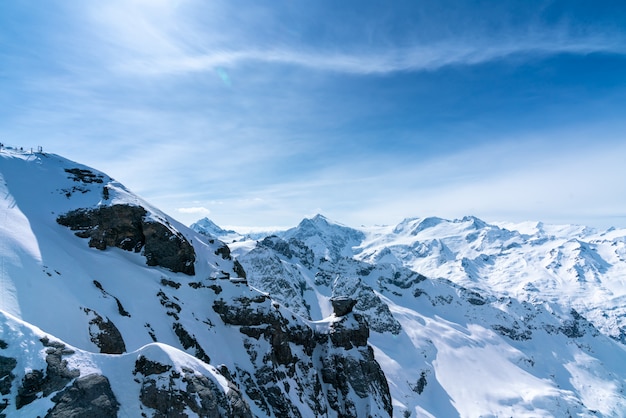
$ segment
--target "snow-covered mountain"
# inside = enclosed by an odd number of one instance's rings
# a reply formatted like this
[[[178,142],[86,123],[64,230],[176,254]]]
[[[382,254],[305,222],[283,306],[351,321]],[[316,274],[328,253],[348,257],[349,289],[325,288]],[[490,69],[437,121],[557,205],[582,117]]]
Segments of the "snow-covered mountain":
[[[295,228],[255,242],[232,243],[232,251],[248,273],[248,282],[299,315],[312,320],[325,317],[330,310],[329,298],[341,296],[356,300],[354,310],[365,317],[372,331],[370,341],[389,384],[395,416],[475,417],[482,416],[598,416],[617,417],[626,415],[626,355],[624,343],[624,248],[626,230],[595,231],[580,226],[552,226],[540,224],[492,225],[471,216],[455,221],[437,218],[407,219],[395,226],[352,229],[319,216],[304,220]]]
[[[205,217],[190,225],[191,229],[203,235],[216,238],[224,242],[230,242],[242,239],[244,238],[244,235],[240,234],[233,230],[226,230],[220,227],[213,222],[209,219]]]
[[[296,314],[267,295],[248,286],[245,272],[222,241],[189,229],[145,202],[106,174],[52,154],[29,153],[3,148],[0,153],[0,417],[94,417],[271,416],[388,417],[392,409],[388,384],[368,342],[369,328],[361,316],[352,312],[352,299],[335,298],[327,315],[314,321]]]
[[[626,230],[596,231],[580,226],[552,226],[539,223],[489,224],[472,216],[457,220],[409,218],[394,226],[351,229],[318,215],[288,230],[263,237],[238,235],[205,219],[187,228],[141,199],[106,174],[55,155],[3,149],[0,153],[0,417],[132,416],[273,417],[502,417],[626,417],[626,335],[625,308]]]

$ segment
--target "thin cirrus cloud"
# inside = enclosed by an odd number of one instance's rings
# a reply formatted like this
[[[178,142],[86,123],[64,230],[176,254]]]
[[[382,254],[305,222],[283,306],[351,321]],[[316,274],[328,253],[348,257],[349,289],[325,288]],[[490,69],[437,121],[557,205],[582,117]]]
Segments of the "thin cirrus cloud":
[[[318,71],[370,75],[407,71],[430,71],[453,65],[473,65],[519,55],[584,54],[595,53],[626,54],[626,40],[622,32],[588,24],[562,23],[551,25],[536,22],[536,17],[530,17],[526,25],[511,25],[493,29],[488,22],[471,16],[480,15],[481,11],[466,10],[469,17],[456,18],[457,28],[452,28],[453,23],[441,21],[439,32],[434,23],[424,21],[442,19],[446,16],[440,11],[424,17],[415,11],[415,21],[403,24],[403,36],[380,35],[374,41],[366,39],[357,28],[338,32],[337,27],[350,27],[350,22],[340,22],[333,19],[331,14],[320,16],[327,20],[320,29],[331,33],[319,36],[324,41],[310,40],[294,35],[300,27],[310,25],[313,17],[292,23],[281,21],[281,13],[259,15],[257,20],[268,19],[264,26],[253,20],[255,11],[237,10],[236,14],[232,5],[222,2],[209,5],[187,2],[185,7],[169,2],[128,2],[87,5],[87,14],[97,29],[87,28],[102,45],[109,47],[111,68],[122,73],[150,75],[178,75],[197,72],[216,71],[224,81],[226,72],[222,69],[245,64],[290,65]],[[249,15],[233,22],[220,20],[216,15]],[[360,24],[363,16],[351,16],[354,24]],[[368,24],[376,27],[377,18],[372,15]],[[282,29],[275,32],[268,30],[271,25]],[[412,26],[429,28],[419,32]]]
[[[563,41],[555,41],[548,39],[539,39],[535,41],[509,42],[488,45],[443,43],[435,45],[420,46],[362,53],[324,51],[306,52],[284,49],[250,50],[225,50],[207,54],[185,55],[172,58],[165,58],[129,61],[119,65],[118,69],[143,74],[176,74],[208,71],[250,63],[281,64],[301,67],[314,70],[353,74],[381,74],[405,71],[429,71],[452,65],[474,65],[522,54],[546,55],[563,53],[580,54],[599,53],[626,54],[625,43],[600,38],[598,39],[575,39]]]

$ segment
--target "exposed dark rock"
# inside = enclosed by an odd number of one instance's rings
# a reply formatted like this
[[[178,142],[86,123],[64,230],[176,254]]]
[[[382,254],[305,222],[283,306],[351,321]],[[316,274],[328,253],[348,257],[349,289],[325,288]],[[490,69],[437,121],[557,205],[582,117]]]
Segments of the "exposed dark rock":
[[[227,245],[223,244],[215,250],[215,255],[220,255],[223,259],[227,260],[231,260],[231,254],[230,249]]]
[[[103,183],[103,175],[96,174],[91,171],[87,169],[73,168],[70,169],[65,169],[64,171],[71,175],[67,177],[77,182],[88,183],[86,184],[93,183]]]
[[[162,277],[161,280],[161,285],[171,287],[177,289],[179,289],[181,285],[180,283],[170,280],[166,278]]]
[[[292,258],[293,254],[288,243],[282,239],[274,235],[265,238],[261,241],[257,243],[257,246],[264,247],[272,249],[280,254],[281,254],[288,258]]]
[[[130,318],[131,316],[129,312],[125,310],[123,306],[117,297],[113,296],[116,302],[118,310],[118,313],[122,316],[128,317]]]
[[[260,294],[252,298],[244,297],[243,296],[235,299],[236,304],[229,305],[222,299],[214,301],[213,310],[218,313],[224,322],[231,325],[246,325],[250,326],[266,324],[267,315],[262,309],[252,306],[254,304],[260,304],[269,300],[269,297]]]
[[[6,349],[8,346],[8,344],[4,341],[0,339],[0,349]]]
[[[211,362],[209,357],[193,335],[189,334],[181,324],[176,321],[173,325],[174,331],[185,350],[193,348],[194,350],[193,355],[197,358],[203,361],[208,364]]]
[[[140,400],[143,405],[156,410],[154,417],[187,417],[186,409],[190,410],[200,417],[213,418],[223,417],[252,418],[250,408],[235,385],[230,384],[226,395],[215,382],[203,375],[195,373],[192,369],[183,368],[183,374],[171,369],[171,366],[149,360],[142,356],[137,360],[134,374],[140,373],[144,376],[140,392]],[[184,386],[185,390],[179,389]]]
[[[528,329],[522,329],[516,321],[511,328],[498,324],[492,325],[492,329],[497,332],[501,335],[505,336],[513,340],[521,341],[528,340],[532,338],[532,332]]]
[[[322,378],[325,383],[330,385],[328,392],[328,401],[332,409],[336,410],[339,417],[347,418],[358,416],[354,403],[350,401],[348,395],[351,387],[360,398],[365,398],[369,396],[380,399],[383,403],[385,411],[392,416],[392,404],[387,381],[382,370],[374,358],[372,347],[368,347],[359,350],[362,358],[332,354],[322,358]]]
[[[570,314],[573,319],[564,321],[561,327],[558,327],[560,331],[569,338],[579,338],[583,336],[588,332],[595,336],[599,334],[597,330],[588,320],[578,313],[575,309],[570,309]]]
[[[428,278],[420,274],[407,269],[403,269],[400,271],[395,271],[391,278],[386,278],[386,282],[391,284],[402,289],[407,289],[411,287],[415,284],[422,282]]]
[[[329,336],[333,344],[338,347],[342,347],[349,350],[354,346],[357,347],[361,347],[366,346],[369,336],[369,328],[360,314],[353,314],[352,317],[344,317],[344,319],[340,321],[332,323]],[[353,318],[350,322],[349,320]]]
[[[410,385],[411,389],[418,394],[422,394],[427,384],[426,374],[425,370],[420,373],[420,377],[415,384],[416,385]]]
[[[12,382],[15,377],[11,371],[16,367],[17,363],[16,359],[9,357],[0,356],[0,394],[5,395],[10,394],[11,386]]]
[[[333,309],[335,316],[345,316],[352,311],[357,302],[356,300],[346,297],[335,297],[330,299]]]
[[[72,385],[52,398],[52,401],[56,403],[54,407],[47,413],[46,418],[82,417],[99,418],[111,418],[116,417],[119,409],[119,403],[111,389],[108,379],[104,376],[97,374],[92,374],[76,379]]]
[[[186,240],[182,234],[173,232],[163,224],[155,222],[144,222],[143,227],[143,231],[146,240],[145,245],[144,252],[149,266],[159,266],[167,268],[175,272],[181,272],[191,276],[195,274],[194,264],[195,260],[195,252],[190,243]]]
[[[211,289],[217,295],[219,295],[223,290],[224,289],[220,286],[215,284],[206,285],[201,282],[189,282],[188,285],[194,289],[205,288]]]
[[[300,412],[292,400],[296,396],[310,407],[316,416],[326,416],[330,407],[339,417],[354,417],[357,413],[356,404],[347,396],[351,389],[362,399],[371,398],[370,402],[378,402],[387,413],[391,414],[391,399],[387,382],[381,368],[374,358],[373,351],[367,344],[369,330],[365,321],[360,315],[347,313],[338,321],[330,323],[330,332],[317,332],[304,324],[287,320],[278,305],[260,294],[257,298],[240,297],[228,302],[220,300],[214,302],[213,308],[228,325],[240,326],[240,331],[250,338],[243,342],[252,362],[259,366],[252,376],[238,368],[239,381],[244,387],[247,394],[261,410],[265,411],[268,415],[298,417]],[[306,356],[294,356],[294,348]],[[312,360],[313,353],[320,356],[317,363]],[[297,385],[284,384],[287,378]],[[354,299],[347,304],[354,305]]]
[[[146,263],[151,266],[159,266],[190,275],[194,275],[195,252],[191,245],[181,233],[172,230],[164,224],[145,219],[147,212],[143,207],[128,205],[101,206],[96,209],[80,209],[72,211],[58,217],[57,222],[75,231],[77,236],[84,238],[89,238],[89,246],[102,250],[108,247],[116,247],[124,250],[138,252],[143,248],[143,252],[146,258]]]
[[[67,361],[61,358],[65,355],[73,354],[74,352],[65,348],[62,343],[51,341],[45,337],[40,340],[45,347],[49,347],[47,351],[46,361],[47,365],[45,375],[42,370],[34,370],[27,373],[22,380],[21,386],[18,389],[18,393],[16,397],[16,408],[19,409],[37,399],[41,392],[44,398],[48,396],[52,393],[60,390],[66,386],[70,381],[80,375],[79,370],[70,370],[67,366]]]
[[[154,361],[148,359],[144,356],[140,355],[135,363],[135,368],[133,374],[141,373],[142,375],[146,376],[162,374],[170,370],[172,365],[167,365]]]
[[[121,316],[125,316],[130,318],[131,316],[129,312],[125,310],[122,304],[119,299],[111,294],[105,290],[100,282],[96,280],[93,280],[93,282],[94,286],[100,290],[105,297],[108,296],[112,297],[115,299],[118,309],[118,311]]]
[[[42,392],[45,384],[44,374],[42,370],[33,370],[26,373],[18,390],[16,398],[16,408],[19,409],[26,405],[27,405],[34,401],[38,397],[38,393]]]
[[[13,358],[9,357],[0,356],[0,395],[6,395],[10,394],[13,380],[15,379],[15,375],[12,372],[17,364],[17,360]],[[9,404],[9,398],[0,398],[0,418],[7,416],[2,413],[6,408]]]
[[[243,278],[247,278],[246,273],[243,267],[238,260],[234,260],[233,265],[233,270],[235,274],[237,274],[238,277]]]
[[[144,217],[147,213],[145,209],[139,206],[123,205],[116,205],[112,206],[103,206],[96,209],[80,209],[72,211],[58,217],[56,222],[78,232],[75,234],[82,238],[90,238],[89,246],[102,250],[108,247],[117,247],[129,251],[139,252],[145,243],[142,225]]]
[[[104,320],[98,313],[88,308],[84,308],[85,313],[92,317],[89,322],[89,332],[91,341],[99,347],[101,353],[110,354],[121,354],[126,352],[125,342],[120,332],[113,322],[108,319]]]
[[[166,315],[171,316],[177,320],[179,320],[179,314],[182,309],[180,305],[173,301],[161,290],[156,294],[162,306],[166,307]]]

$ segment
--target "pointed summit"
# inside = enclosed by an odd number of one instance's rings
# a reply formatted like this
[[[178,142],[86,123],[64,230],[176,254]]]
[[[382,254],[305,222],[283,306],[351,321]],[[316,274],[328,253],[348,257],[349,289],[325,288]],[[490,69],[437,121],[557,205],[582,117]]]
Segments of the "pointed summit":
[[[301,221],[297,227],[286,231],[283,236],[286,240],[295,239],[304,242],[307,246],[313,250],[316,256],[335,260],[342,257],[351,256],[354,254],[352,248],[359,245],[365,237],[362,232],[351,228],[330,220],[321,214],[317,214],[312,218],[306,218]]]
[[[218,237],[231,234],[236,234],[236,231],[230,230],[226,230],[222,228],[216,224],[211,220],[209,218],[205,217],[190,225],[190,228],[195,231],[204,235],[212,235]]]

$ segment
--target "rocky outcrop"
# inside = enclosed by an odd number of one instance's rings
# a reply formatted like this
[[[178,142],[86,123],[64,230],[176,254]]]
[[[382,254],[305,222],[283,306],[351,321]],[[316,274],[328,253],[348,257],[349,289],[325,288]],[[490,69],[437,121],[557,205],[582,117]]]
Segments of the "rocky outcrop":
[[[62,389],[73,379],[80,375],[79,370],[70,370],[67,366],[67,361],[62,359],[63,356],[73,354],[73,351],[66,349],[65,345],[55,341],[51,341],[47,338],[41,338],[41,343],[47,348],[45,360],[47,364],[46,371],[40,370],[32,370],[26,373],[17,392],[16,401],[16,408],[18,409],[32,402],[40,396],[46,397],[53,393]]]
[[[109,381],[106,377],[99,374],[92,374],[75,379],[73,384],[51,398],[55,405],[47,414],[45,418],[85,417],[96,418],[113,418],[118,416],[119,404],[111,388]]]
[[[231,383],[226,393],[211,379],[188,368],[183,368],[182,373],[173,369],[171,365],[161,363],[148,359],[142,355],[136,360],[134,374],[141,376],[140,400],[143,405],[155,411],[154,417],[188,417],[186,411],[190,410],[199,416],[209,418],[231,417],[244,418],[252,418],[249,406],[242,397],[237,387]]]
[[[71,229],[81,238],[89,238],[89,246],[102,250],[108,247],[116,247],[124,250],[138,252],[143,249],[143,253],[149,266],[159,266],[169,269],[174,272],[180,272],[190,275],[195,275],[194,263],[196,258],[193,247],[182,234],[162,223],[147,219],[147,212],[143,207],[123,204],[108,206],[102,206],[95,209],[80,209],[72,211],[58,217],[56,222]]]
[[[104,319],[96,312],[88,308],[84,308],[85,313],[90,316],[89,329],[90,338],[93,343],[97,345],[101,353],[110,354],[121,354],[126,352],[126,345],[120,332],[113,322],[108,319]]]
[[[356,300],[346,297],[335,297],[330,299],[334,314],[337,316],[345,316],[352,311],[357,302]]]
[[[221,299],[214,302],[213,308],[227,325],[239,326],[240,333],[245,335],[244,345],[256,370],[253,375],[239,371],[239,381],[244,386],[246,393],[266,415],[302,417],[302,409],[296,406],[293,399],[298,399],[306,404],[317,417],[327,415],[331,410],[340,417],[354,417],[364,408],[371,411],[371,416],[391,416],[392,408],[388,385],[382,370],[374,357],[372,349],[367,345],[369,330],[362,317],[349,311],[356,301],[346,298],[337,298],[336,306],[343,315],[339,320],[328,321],[328,327],[314,328],[291,314],[265,296],[259,295],[255,297],[242,296],[229,301]]]
[[[16,376],[12,372],[17,364],[17,360],[15,358],[0,356],[0,395],[2,395],[2,399],[0,399],[0,417],[3,418],[7,415],[2,413],[6,408],[10,402],[9,398],[4,396],[10,394],[11,390],[12,383]]]

